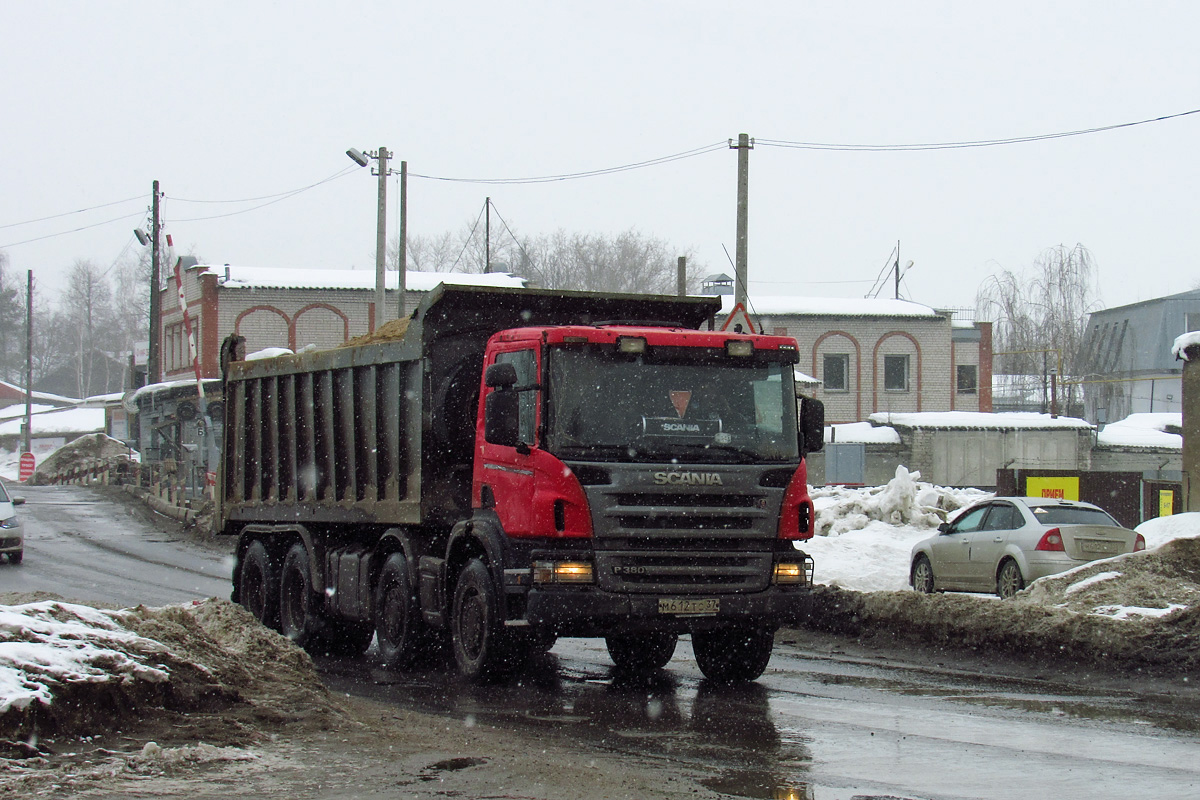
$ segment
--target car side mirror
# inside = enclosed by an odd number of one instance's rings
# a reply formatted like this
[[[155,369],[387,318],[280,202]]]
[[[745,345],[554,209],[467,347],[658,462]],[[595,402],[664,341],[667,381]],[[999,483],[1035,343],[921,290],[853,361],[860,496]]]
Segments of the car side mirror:
[[[938,529],[940,533],[949,533],[951,525],[949,522],[943,522],[939,524]]]
[[[11,501],[14,506],[17,506],[25,504],[27,498],[21,497],[12,497]]]

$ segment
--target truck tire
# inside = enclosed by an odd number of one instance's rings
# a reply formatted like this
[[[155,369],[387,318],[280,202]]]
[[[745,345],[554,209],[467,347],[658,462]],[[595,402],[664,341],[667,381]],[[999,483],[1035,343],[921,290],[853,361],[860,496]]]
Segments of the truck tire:
[[[321,621],[317,612],[318,601],[312,589],[309,558],[307,550],[303,543],[298,542],[289,549],[284,560],[280,578],[279,606],[280,620],[280,632],[306,650],[316,643],[317,634]]]
[[[255,539],[248,547],[241,561],[238,582],[240,604],[264,625],[276,631],[280,629],[279,617],[280,573],[263,542]]]
[[[401,553],[393,553],[384,563],[374,597],[375,619],[378,653],[383,666],[388,669],[404,670],[432,655],[436,644],[433,632],[425,622],[409,576],[407,558]]]
[[[675,651],[679,635],[669,632],[643,632],[639,633],[619,634],[606,637],[606,643],[609,654],[618,670],[633,673],[639,673],[661,669],[669,662]]]
[[[692,635],[693,649],[698,665],[705,676],[715,682],[729,683],[755,680],[764,672],[773,650],[774,632],[768,629],[754,628],[725,628],[716,630],[695,631]]]
[[[520,641],[505,629],[501,616],[498,595],[490,572],[482,560],[475,558],[467,562],[459,574],[455,588],[450,622],[452,647],[456,663],[461,674],[474,681],[503,677],[519,669],[528,655],[528,649],[520,647]]]

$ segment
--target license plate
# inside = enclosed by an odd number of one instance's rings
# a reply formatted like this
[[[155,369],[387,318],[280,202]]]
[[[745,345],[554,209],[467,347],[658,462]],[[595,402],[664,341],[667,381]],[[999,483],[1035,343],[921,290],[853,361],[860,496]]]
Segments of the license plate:
[[[1085,541],[1081,543],[1081,548],[1083,552],[1091,554],[1116,554],[1119,550],[1119,545],[1117,542],[1097,541]]]
[[[686,598],[660,598],[658,610],[660,614],[696,615],[705,614],[716,614],[719,610],[719,598],[698,599]]]

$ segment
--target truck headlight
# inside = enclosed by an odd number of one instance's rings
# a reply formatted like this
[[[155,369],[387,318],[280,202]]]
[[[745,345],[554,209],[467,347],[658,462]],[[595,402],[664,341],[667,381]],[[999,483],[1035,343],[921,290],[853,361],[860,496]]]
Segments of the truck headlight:
[[[593,582],[593,568],[591,563],[570,561],[537,561],[532,564],[533,583],[538,584],[589,584]]]
[[[812,585],[813,561],[809,558],[804,558],[800,561],[782,561],[775,564],[772,580],[775,585],[802,586]]]

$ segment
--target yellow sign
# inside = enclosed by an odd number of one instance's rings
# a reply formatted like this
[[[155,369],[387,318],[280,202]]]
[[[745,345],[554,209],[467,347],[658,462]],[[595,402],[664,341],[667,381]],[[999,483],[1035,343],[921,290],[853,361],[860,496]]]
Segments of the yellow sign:
[[[1026,481],[1026,496],[1030,497],[1059,499],[1079,501],[1079,477],[1028,477]]]
[[[1158,516],[1169,516],[1173,514],[1174,494],[1174,490],[1159,490],[1159,511]]]

